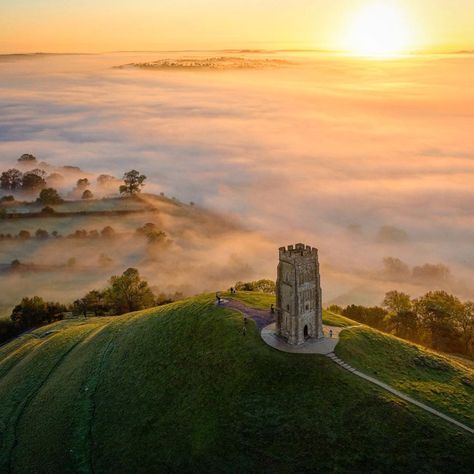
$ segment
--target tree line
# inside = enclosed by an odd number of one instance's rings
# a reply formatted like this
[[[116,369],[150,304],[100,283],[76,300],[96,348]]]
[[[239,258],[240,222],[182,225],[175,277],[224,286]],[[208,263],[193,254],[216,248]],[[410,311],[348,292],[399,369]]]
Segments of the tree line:
[[[64,201],[56,189],[48,186],[48,183],[57,182],[64,178],[56,172],[48,176],[46,172],[40,168],[35,168],[25,172],[13,168],[0,173],[0,189],[9,192],[24,192],[28,193],[39,192],[37,202],[46,205],[53,205],[60,204]],[[136,170],[131,170],[123,174],[123,184],[119,186],[118,190],[121,195],[128,196],[133,196],[139,193],[145,184],[147,177]],[[81,198],[86,200],[94,197],[92,193],[88,188],[91,184],[88,178],[81,178],[77,180],[74,192],[81,194]],[[98,186],[103,186],[116,179],[108,175],[100,175],[97,179]],[[9,195],[2,198],[3,202],[13,201],[14,197]]]
[[[28,330],[37,328],[50,323],[61,320],[68,314],[85,317],[92,316],[118,315],[166,304],[181,298],[183,294],[177,293],[170,295],[162,293],[155,295],[148,282],[141,277],[138,270],[134,268],[129,268],[121,275],[112,276],[109,280],[107,288],[100,290],[92,290],[81,298],[68,305],[55,302],[49,302],[38,296],[28,297],[23,298],[13,309],[9,319],[0,319],[0,344]]]
[[[386,294],[381,306],[366,307],[359,305],[349,305],[344,308],[337,305],[331,305],[326,309],[354,320],[411,341],[422,344],[437,350],[474,356],[474,303],[470,301],[462,301],[455,296],[443,291],[431,291],[418,298],[412,298],[408,294],[397,291],[391,291]]]
[[[94,240],[99,239],[112,239],[120,236],[111,226],[107,226],[100,230],[95,229],[89,230],[83,229],[79,229],[63,237],[58,231],[47,232],[47,230],[40,228],[33,232],[22,230],[17,234],[5,233],[0,233],[0,241],[9,241],[13,240],[26,241],[33,239],[39,240],[56,239],[90,239]],[[135,235],[145,238],[149,244],[170,244],[172,241],[168,239],[167,234],[161,230],[153,223],[147,223],[135,230]]]

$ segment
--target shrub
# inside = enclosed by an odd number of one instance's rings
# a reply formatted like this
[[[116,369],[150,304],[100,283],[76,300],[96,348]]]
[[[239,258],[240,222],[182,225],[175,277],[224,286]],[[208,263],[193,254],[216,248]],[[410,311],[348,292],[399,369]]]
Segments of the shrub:
[[[238,291],[255,291],[259,292],[270,293],[270,294],[275,293],[276,287],[274,281],[267,279],[256,280],[258,281],[244,282],[237,282],[235,285],[235,289]]]

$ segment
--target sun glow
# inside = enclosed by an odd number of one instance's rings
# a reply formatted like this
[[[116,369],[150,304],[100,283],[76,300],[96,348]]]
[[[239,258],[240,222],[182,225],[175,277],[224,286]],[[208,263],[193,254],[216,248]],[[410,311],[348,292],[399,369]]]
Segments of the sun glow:
[[[353,19],[346,38],[346,46],[354,55],[373,57],[381,57],[383,58],[397,56],[406,53],[411,44],[411,33],[410,28],[404,14],[396,5],[385,2],[378,2],[367,5],[359,11]]]

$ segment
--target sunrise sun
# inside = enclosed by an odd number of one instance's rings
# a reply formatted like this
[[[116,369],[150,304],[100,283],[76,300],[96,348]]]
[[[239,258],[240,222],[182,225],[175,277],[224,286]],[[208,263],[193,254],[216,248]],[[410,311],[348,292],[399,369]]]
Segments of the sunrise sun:
[[[346,49],[350,50],[354,55],[372,57],[381,57],[383,58],[397,56],[406,53],[411,44],[411,31],[403,11],[393,4],[386,2],[376,2],[365,6],[354,16],[348,29],[346,37]]]

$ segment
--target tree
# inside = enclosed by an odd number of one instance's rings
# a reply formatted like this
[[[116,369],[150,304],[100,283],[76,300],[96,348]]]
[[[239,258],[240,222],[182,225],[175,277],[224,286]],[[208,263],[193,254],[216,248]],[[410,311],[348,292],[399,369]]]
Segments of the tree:
[[[18,235],[19,239],[23,240],[27,240],[31,238],[31,235],[29,231],[25,230],[21,230]]]
[[[40,173],[45,173],[40,170],[34,170],[23,174],[22,182],[22,189],[29,192],[36,191],[46,187],[46,182],[43,175]]]
[[[88,179],[86,178],[81,178],[79,179],[78,179],[76,184],[76,188],[81,191],[86,189],[86,188],[90,186],[90,183]]]
[[[336,304],[330,304],[326,309],[330,312],[337,314],[342,314],[343,308],[340,306]]]
[[[37,159],[34,155],[30,154],[23,154],[17,161],[20,163],[25,164],[29,164],[34,163],[38,160]]]
[[[474,302],[469,301],[463,305],[463,309],[457,316],[455,323],[457,326],[461,335],[461,339],[463,344],[463,351],[465,354],[472,355],[474,351],[473,352],[474,336]]]
[[[132,170],[125,173],[123,177],[124,184],[119,187],[120,194],[130,195],[134,195],[141,192],[141,188],[144,186],[144,182],[146,179],[146,175],[141,175],[137,170]]]
[[[385,318],[387,315],[387,311],[384,309],[376,306],[374,307],[367,307],[356,305],[349,305],[342,311],[342,315],[346,317],[369,325],[378,329],[385,329],[386,325]]]
[[[387,257],[383,259],[384,271],[385,275],[389,278],[396,280],[405,279],[410,276],[410,270],[409,266],[398,258],[392,257]]]
[[[14,337],[18,334],[18,329],[12,321],[8,319],[2,318],[0,318],[0,343],[2,343]]]
[[[166,233],[157,229],[157,226],[153,223],[147,223],[142,227],[137,229],[136,231],[138,235],[142,235],[147,238],[149,244],[164,244],[169,242]]]
[[[31,298],[25,297],[13,310],[10,317],[16,326],[21,330],[37,327],[43,324],[53,322],[51,321],[62,319],[65,311],[65,307],[58,303],[45,302],[41,297],[35,296]]]
[[[1,189],[5,190],[14,191],[21,189],[23,180],[23,173],[16,169],[10,169],[2,173],[0,177],[0,185]]]
[[[64,178],[61,174],[57,173],[51,173],[46,179],[47,185],[52,187],[55,186],[61,185],[64,180]]]
[[[271,280],[265,279],[260,280],[247,282],[236,282],[235,287],[236,291],[255,291],[259,292],[270,293],[270,294],[275,293],[275,282]]]
[[[41,209],[41,213],[44,214],[54,214],[56,212],[53,208],[49,206],[45,206],[45,207]]]
[[[392,313],[397,313],[403,311],[409,311],[412,306],[411,300],[409,295],[402,292],[395,291],[387,292],[383,301],[382,306]]]
[[[42,240],[44,240],[48,238],[49,237],[49,233],[46,230],[42,229],[37,229],[37,231],[35,233],[36,238]]]
[[[38,202],[39,202],[45,205],[55,205],[63,203],[64,201],[59,194],[54,188],[44,188],[46,189],[42,189],[39,195]]]
[[[414,311],[410,310],[405,310],[403,309],[395,313],[388,314],[388,329],[394,333],[397,337],[414,340],[418,340],[418,320],[417,315]]]
[[[101,232],[101,236],[104,238],[112,238],[116,236],[116,232],[115,231],[112,227],[108,226],[106,226]]]
[[[81,199],[86,200],[93,199],[93,193],[89,190],[85,190],[82,194]]]
[[[106,300],[115,314],[121,314],[151,307],[154,305],[155,297],[147,282],[141,279],[138,270],[134,268],[129,268],[120,276],[112,276],[110,280],[110,286],[106,291]]]
[[[458,298],[443,291],[433,291],[414,301],[414,307],[420,323],[421,329],[425,330],[424,338],[434,349],[450,351],[453,347],[453,342],[456,338],[455,320],[459,317],[463,310],[463,306]]]
[[[83,315],[84,318],[88,317],[87,316],[87,312],[88,310],[87,303],[83,298],[74,301],[71,306],[71,308],[73,315],[77,316],[78,315]]]
[[[412,310],[412,303],[409,295],[402,292],[395,291],[391,291],[386,293],[382,306],[389,311],[387,318],[387,328],[399,337],[408,338],[416,338],[417,316]]]
[[[93,312],[95,316],[102,315],[106,313],[108,309],[105,299],[105,295],[103,291],[93,290],[88,292],[83,299],[89,310]]]
[[[105,186],[109,185],[115,182],[116,180],[117,179],[113,176],[105,174],[102,174],[97,177],[97,181],[98,185],[102,187]]]
[[[46,171],[40,168],[36,168],[30,171],[29,172],[41,177],[41,178],[45,179],[47,175]]]

